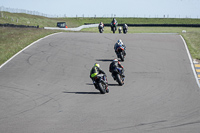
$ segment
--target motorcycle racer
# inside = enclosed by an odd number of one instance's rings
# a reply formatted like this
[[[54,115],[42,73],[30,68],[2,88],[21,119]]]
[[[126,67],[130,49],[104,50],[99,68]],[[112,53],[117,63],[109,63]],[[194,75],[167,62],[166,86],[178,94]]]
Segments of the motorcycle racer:
[[[104,25],[103,22],[100,22],[99,25],[100,28],[101,24],[104,29]]]
[[[106,84],[106,92],[109,92],[107,79],[105,78],[107,77],[104,71],[101,69],[99,64],[97,63],[95,63],[90,72],[90,77],[92,80],[95,87],[96,89],[97,87],[94,79],[97,75],[102,74],[104,74],[104,80]]]
[[[117,31],[117,27],[118,23],[116,19],[114,17],[111,23],[111,32],[112,30],[114,34],[116,29]]]
[[[124,78],[125,77],[124,72],[125,71],[123,66],[122,65],[118,60],[119,59],[114,59],[111,63],[109,67],[109,72],[113,73],[113,71],[115,68],[119,68],[121,72],[121,74]]]
[[[117,26],[118,24],[118,23],[116,19],[114,17],[111,23],[111,25],[115,23]]]
[[[104,30],[104,26],[103,22],[100,22],[98,26],[99,32],[102,33],[103,33]]]
[[[117,42],[116,44],[115,42],[114,49],[116,54],[118,55],[117,49],[120,47],[124,47],[124,52],[126,56],[126,51],[125,53],[126,47],[124,43],[123,43],[121,39],[120,38]]]
[[[123,33],[126,34],[128,30],[128,26],[129,25],[125,24],[123,26]]]

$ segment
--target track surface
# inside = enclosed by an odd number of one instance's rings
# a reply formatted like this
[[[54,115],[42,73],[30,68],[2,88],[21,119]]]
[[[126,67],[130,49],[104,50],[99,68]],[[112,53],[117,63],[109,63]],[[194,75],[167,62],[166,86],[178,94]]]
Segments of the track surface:
[[[65,132],[70,133],[126,133],[130,132],[139,133],[199,133],[200,129],[200,95],[182,39],[179,35],[165,34],[129,34],[125,35],[113,34],[69,33],[61,33],[44,39],[38,42],[17,56],[0,69],[0,133],[61,133]],[[118,86],[111,76],[108,70],[110,62],[116,57],[113,47],[115,42],[121,38],[127,46],[127,56],[122,64],[124,65],[126,78],[124,86]],[[89,77],[89,73],[91,68],[95,62],[100,63],[102,69],[107,73],[110,91],[110,94],[101,95],[98,90],[95,90]]]

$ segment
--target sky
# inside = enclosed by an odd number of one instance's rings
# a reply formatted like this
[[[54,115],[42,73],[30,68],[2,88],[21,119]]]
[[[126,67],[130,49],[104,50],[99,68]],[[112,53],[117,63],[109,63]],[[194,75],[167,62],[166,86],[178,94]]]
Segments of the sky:
[[[119,17],[159,17],[164,18],[162,17],[177,18],[200,18],[200,0],[97,0],[43,0],[0,0],[0,7],[15,8],[28,10],[32,11],[36,11],[47,14],[52,15],[71,17],[95,17],[93,16],[100,17],[114,17],[112,16]]]

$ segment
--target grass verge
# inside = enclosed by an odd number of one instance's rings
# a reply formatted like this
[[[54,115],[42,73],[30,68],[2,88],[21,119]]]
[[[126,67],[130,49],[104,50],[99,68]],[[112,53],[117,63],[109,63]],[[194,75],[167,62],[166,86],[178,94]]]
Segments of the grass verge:
[[[197,59],[200,64],[200,32],[190,32],[186,33],[182,34],[182,35],[184,38],[186,42],[191,55],[193,59]]]
[[[0,65],[2,64],[18,52],[33,42],[45,36],[54,33],[59,31],[47,30],[42,29],[26,28],[8,28],[0,27]]]
[[[28,25],[35,26],[39,25],[40,28],[47,27],[56,27],[56,23],[61,21],[62,22],[63,21],[67,23],[68,27],[72,28],[73,27],[77,27],[84,24],[85,23],[100,23],[101,21],[104,23],[110,24],[112,20],[112,18],[103,18],[97,17],[99,18],[78,17],[72,18],[68,17],[64,18],[50,18],[39,16],[32,15],[20,13],[14,13],[4,12],[0,11],[0,23],[7,23],[19,25]],[[178,18],[116,18],[119,24],[127,23],[128,24],[198,24],[200,23],[200,19],[196,19]]]

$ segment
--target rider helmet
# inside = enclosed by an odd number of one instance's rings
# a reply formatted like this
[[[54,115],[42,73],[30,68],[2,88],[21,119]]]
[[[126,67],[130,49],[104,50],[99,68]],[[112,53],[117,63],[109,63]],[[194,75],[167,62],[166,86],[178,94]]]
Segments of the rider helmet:
[[[117,42],[118,44],[122,44],[122,40],[120,38]]]
[[[114,59],[113,62],[118,62],[118,59]]]
[[[95,63],[94,66],[99,68],[101,66],[97,63]]]

